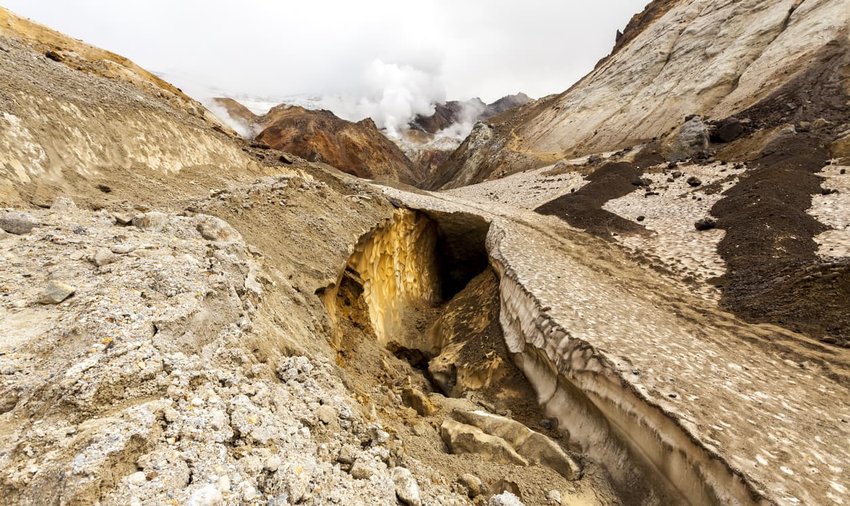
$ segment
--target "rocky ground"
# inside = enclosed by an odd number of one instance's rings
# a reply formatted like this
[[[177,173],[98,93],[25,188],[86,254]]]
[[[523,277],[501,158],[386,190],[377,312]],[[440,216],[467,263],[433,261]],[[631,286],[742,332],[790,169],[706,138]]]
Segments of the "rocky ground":
[[[622,149],[566,160],[561,152],[504,152],[506,165],[490,173],[487,152],[527,140],[505,138],[501,129],[481,123],[455,156],[458,172],[443,174],[452,185],[494,179],[442,193],[379,185],[236,136],[183,94],[122,59],[0,11],[0,297],[0,495],[10,504],[530,504],[845,504],[848,500],[848,377],[847,246],[848,136],[841,44],[796,44],[790,35],[825,26],[819,14],[835,12],[836,1],[705,6],[703,19],[685,3],[657,2],[635,21],[615,54],[583,84],[557,99],[567,106],[580,95],[605,104],[604,87],[583,88],[619,68],[631,79],[651,36],[668,33],[651,25],[665,16],[684,32],[664,56],[678,68],[694,45],[720,14],[737,20],[720,41],[753,40],[765,51],[751,62],[756,70],[777,59],[776,50],[820,51],[817,62],[735,118],[664,117],[673,130]],[[766,13],[772,15],[753,32],[743,20]],[[517,120],[553,103],[520,109]],[[628,107],[619,115],[631,120],[643,114]],[[741,79],[738,97],[752,87],[752,79]]]

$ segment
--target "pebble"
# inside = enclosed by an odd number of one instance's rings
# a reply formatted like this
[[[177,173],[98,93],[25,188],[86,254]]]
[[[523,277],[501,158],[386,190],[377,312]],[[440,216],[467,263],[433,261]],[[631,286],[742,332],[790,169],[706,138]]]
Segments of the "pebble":
[[[487,504],[489,506],[525,506],[518,497],[513,494],[509,492],[504,492],[497,495],[492,496],[489,500]]]
[[[146,479],[145,472],[139,471],[128,475],[127,482],[132,485],[139,486],[145,483]]]
[[[107,265],[113,263],[119,259],[113,252],[106,248],[101,247],[97,249],[97,250],[91,258],[92,263],[99,267]]]
[[[547,499],[551,504],[559,506],[561,505],[562,497],[560,492],[556,490],[550,490],[547,494]]]
[[[317,409],[316,414],[320,421],[326,425],[331,423],[337,419],[337,410],[329,405],[323,405]]]
[[[371,466],[359,458],[354,464],[351,469],[350,473],[353,478],[357,479],[368,479],[375,474],[375,469]]]

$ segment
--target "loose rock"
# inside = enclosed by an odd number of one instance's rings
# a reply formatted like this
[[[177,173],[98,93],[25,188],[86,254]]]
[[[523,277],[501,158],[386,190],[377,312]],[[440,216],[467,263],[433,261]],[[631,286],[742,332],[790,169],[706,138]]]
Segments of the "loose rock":
[[[38,219],[28,213],[17,211],[5,211],[0,214],[0,228],[6,232],[17,235],[21,235],[29,233],[31,230],[39,225]]]
[[[396,495],[400,502],[409,506],[421,506],[420,490],[417,482],[408,469],[401,467],[397,467],[392,470],[392,478],[395,485]]]
[[[699,231],[704,231],[714,229],[716,226],[716,221],[711,218],[704,218],[694,223],[695,229]]]
[[[75,293],[76,288],[60,281],[52,280],[45,287],[39,297],[38,302],[41,304],[59,304]]]
[[[118,256],[110,250],[106,248],[98,248],[98,249],[91,258],[92,263],[99,267],[113,263],[118,260]]]
[[[372,466],[365,462],[361,459],[358,459],[353,465],[350,472],[351,476],[357,479],[368,479],[375,474],[375,470]]]
[[[517,496],[509,492],[505,492],[491,497],[488,502],[488,506],[524,506],[524,505]]]
[[[411,388],[405,388],[402,392],[402,399],[405,405],[412,408],[421,416],[429,416],[435,413],[437,409],[426,394],[417,389]]]
[[[457,481],[467,489],[467,493],[469,498],[473,498],[481,495],[483,488],[483,482],[476,476],[468,473],[462,475]]]
[[[317,409],[316,414],[319,420],[326,425],[331,423],[336,420],[338,415],[337,410],[330,406],[326,405],[323,405]]]

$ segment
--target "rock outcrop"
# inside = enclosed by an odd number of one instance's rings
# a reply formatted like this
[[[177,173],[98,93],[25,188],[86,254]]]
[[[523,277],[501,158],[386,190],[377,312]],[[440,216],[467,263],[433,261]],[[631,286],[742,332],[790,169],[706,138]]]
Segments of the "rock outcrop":
[[[309,161],[323,162],[347,173],[370,179],[386,179],[414,185],[420,183],[421,177],[414,165],[397,146],[378,130],[374,123],[369,119],[354,123],[339,118],[329,111],[314,111],[295,106],[280,105],[273,108],[259,120],[260,130],[256,140],[277,149],[295,154]]]

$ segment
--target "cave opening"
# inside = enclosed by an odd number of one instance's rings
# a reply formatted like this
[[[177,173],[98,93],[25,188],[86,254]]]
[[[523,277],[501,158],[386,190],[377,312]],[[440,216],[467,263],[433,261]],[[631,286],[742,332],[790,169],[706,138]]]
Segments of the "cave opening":
[[[325,301],[336,321],[338,362],[378,377],[385,374],[388,356],[399,361],[428,390],[450,397],[460,397],[471,394],[499,409],[526,414],[529,422],[541,420],[533,391],[522,373],[514,364],[505,343],[500,321],[499,277],[490,264],[485,242],[491,225],[481,217],[469,214],[397,210],[392,219],[360,240],[330,300]]]

